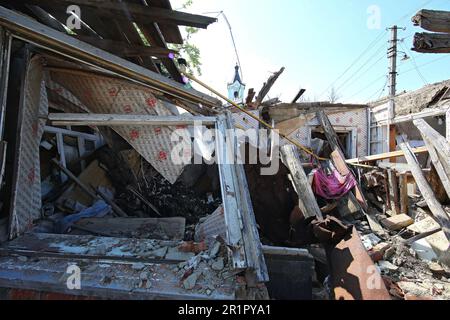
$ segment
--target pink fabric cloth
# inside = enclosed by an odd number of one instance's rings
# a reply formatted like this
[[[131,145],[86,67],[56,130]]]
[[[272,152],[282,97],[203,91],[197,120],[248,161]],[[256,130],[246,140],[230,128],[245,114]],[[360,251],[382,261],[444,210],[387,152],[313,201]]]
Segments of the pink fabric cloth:
[[[314,193],[319,196],[325,199],[330,200],[338,199],[346,195],[349,191],[355,187],[357,183],[356,180],[352,174],[348,174],[348,175],[344,177],[340,175],[338,171],[334,170],[331,175],[327,175],[324,170],[319,168],[314,171],[313,188]]]

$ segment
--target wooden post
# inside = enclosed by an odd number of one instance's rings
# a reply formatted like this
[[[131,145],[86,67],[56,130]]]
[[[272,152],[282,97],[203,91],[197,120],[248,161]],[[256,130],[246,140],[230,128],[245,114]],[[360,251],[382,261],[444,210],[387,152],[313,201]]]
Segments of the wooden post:
[[[397,129],[395,125],[393,124],[392,123],[389,127],[389,152],[393,152],[396,151],[396,143]],[[389,159],[390,162],[394,163],[398,162],[397,161],[396,157],[393,157]]]
[[[433,191],[424,176],[422,170],[410,148],[409,144],[399,137],[398,142],[405,155],[406,160],[410,166],[412,173],[420,191],[431,211],[438,221],[442,228],[447,238],[450,239],[450,219],[449,215],[445,212],[441,205],[436,198]]]
[[[450,107],[446,113],[446,139],[450,144]]]
[[[450,53],[450,34],[444,34],[422,33],[416,33],[414,37],[413,46],[414,44],[413,50],[417,52],[426,53]]]
[[[419,26],[424,29],[430,31],[435,32],[450,33],[450,11],[444,11],[432,10],[422,9],[411,19],[415,26]]]
[[[333,151],[331,156],[334,164],[339,173],[343,176],[350,174],[354,175],[348,166],[345,160],[345,157],[343,153],[342,148],[336,133],[330,122],[328,117],[325,112],[322,110],[316,113],[316,115],[323,128],[328,141],[330,144]],[[361,186],[358,183],[355,188],[355,195],[357,200],[363,210],[367,211],[368,206],[365,198],[362,192]]]
[[[446,192],[448,197],[450,198],[450,178],[449,180],[450,172],[450,145],[447,140],[436,131],[427,123],[422,119],[414,121],[414,123],[421,133],[422,136],[428,150],[434,167],[439,177]]]
[[[280,148],[280,152],[282,157],[283,163],[287,166],[290,171],[295,189],[299,196],[299,206],[305,218],[315,217],[319,219],[323,219],[323,217],[312,189],[302,165],[298,151],[296,147],[292,145],[286,145]]]
[[[387,171],[388,175],[390,195],[390,200],[391,206],[390,204],[392,215],[397,215],[400,213],[399,202],[398,182],[397,177],[395,170],[388,169]]]
[[[384,185],[386,196],[386,210],[390,210],[392,209],[391,204],[391,195],[390,188],[388,171],[385,169],[384,171],[383,169],[384,177]]]
[[[400,213],[403,214],[408,214],[409,210],[408,186],[407,181],[407,174],[400,174],[399,179],[400,199]]]

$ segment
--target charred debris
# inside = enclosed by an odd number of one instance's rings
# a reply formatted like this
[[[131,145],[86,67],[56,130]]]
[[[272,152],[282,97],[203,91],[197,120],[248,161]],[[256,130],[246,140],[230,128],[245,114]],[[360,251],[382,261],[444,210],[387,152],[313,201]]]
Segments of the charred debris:
[[[382,299],[450,299],[449,246],[450,148],[448,133],[449,83],[445,82],[395,97],[397,111],[392,119],[383,118],[389,101],[381,100],[368,105],[298,102],[304,89],[289,103],[265,98],[284,68],[269,78],[258,93],[250,88],[247,98],[227,105],[186,85],[166,43],[181,43],[178,24],[206,28],[215,19],[173,11],[168,0],[151,2],[152,12],[143,1],[127,1],[128,9],[150,46],[145,46],[123,8],[108,2],[108,11],[96,2],[74,1],[91,9],[80,34],[69,35],[61,25],[65,1],[25,1],[19,5],[10,0],[0,7],[1,136],[0,153],[0,296],[4,298],[49,298],[146,299]],[[212,130],[215,138],[208,143],[195,142],[187,157],[203,157],[203,164],[173,163],[170,155],[178,143],[171,138],[191,140],[201,121],[200,131]],[[247,156],[262,149],[272,162],[226,163],[229,142],[238,143]],[[235,133],[225,139],[224,133],[228,130],[264,129],[269,133],[264,141],[237,140]],[[67,284],[67,268],[74,265],[84,271],[82,290],[71,291]],[[260,171],[277,163],[278,170],[267,176]],[[274,148],[274,128],[280,133],[280,149]],[[110,17],[114,23],[114,31],[104,25]]]

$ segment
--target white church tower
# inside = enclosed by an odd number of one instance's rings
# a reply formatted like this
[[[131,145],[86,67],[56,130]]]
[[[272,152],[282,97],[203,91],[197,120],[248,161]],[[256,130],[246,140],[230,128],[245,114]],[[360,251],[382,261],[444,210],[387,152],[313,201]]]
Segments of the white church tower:
[[[235,67],[235,73],[234,78],[232,82],[228,84],[228,98],[234,102],[239,104],[244,102],[244,98],[245,90],[246,85],[242,83],[242,81],[239,72],[239,67],[237,64]]]

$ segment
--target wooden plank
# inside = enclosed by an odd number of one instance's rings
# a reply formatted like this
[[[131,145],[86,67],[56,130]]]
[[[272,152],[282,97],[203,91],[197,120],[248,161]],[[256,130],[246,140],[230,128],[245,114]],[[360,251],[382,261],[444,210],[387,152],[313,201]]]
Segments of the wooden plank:
[[[157,23],[160,29],[163,36],[167,43],[183,44],[183,39],[180,32],[179,27],[175,25],[163,23]],[[172,6],[171,5],[170,0],[152,0],[150,3],[151,7],[155,7],[167,9],[172,10]],[[139,2],[143,4],[148,4],[143,0],[133,0],[133,2]]]
[[[248,185],[243,164],[237,164],[235,167],[237,175],[237,182],[239,191],[238,194],[242,219],[245,227],[243,230],[243,237],[248,267],[255,272],[255,277],[258,282],[269,282],[269,275],[264,256],[263,249],[258,230]],[[228,122],[231,129],[231,122],[229,117]]]
[[[153,24],[151,25],[139,25],[139,27],[142,32],[144,36],[152,46],[155,46],[163,48],[167,48],[167,45],[165,41],[162,37],[159,29]],[[175,64],[174,60],[167,57],[165,58],[160,58],[160,60],[169,73],[175,81],[179,82],[184,84],[182,75]]]
[[[386,197],[386,209],[391,210],[392,210],[391,203],[392,205],[391,199],[391,195],[390,188],[388,171],[387,170],[383,170],[384,178],[383,182],[384,184],[385,193]]]
[[[297,101],[303,96],[303,95],[306,91],[306,89],[300,89],[296,96],[294,98],[291,103],[293,104],[298,102]]]
[[[413,224],[414,224],[414,220],[412,218],[405,214],[400,214],[389,218],[383,219],[381,222],[382,225],[388,229],[392,231],[397,231],[407,227]]]
[[[328,141],[330,144],[333,151],[331,157],[336,168],[343,177],[349,174],[354,175],[347,165],[345,159],[340,142],[335,131],[330,122],[326,114],[323,110],[317,112],[316,116],[323,128]],[[354,190],[356,198],[361,206],[363,210],[367,211],[367,203],[362,191],[361,187],[358,182]]]
[[[426,180],[420,167],[408,143],[404,141],[399,137],[397,141],[404,153],[406,159],[411,168],[411,171],[417,184],[419,189],[433,214],[439,222],[447,238],[450,239],[450,218],[448,214],[444,211],[441,205],[436,198],[433,191],[430,186]]]
[[[275,73],[271,76],[269,78],[264,84],[257,96],[255,104],[258,106],[262,103],[264,99],[281,74],[284,72],[285,68],[283,66],[279,71]]]
[[[280,151],[283,163],[286,165],[290,172],[295,189],[299,197],[299,207],[303,215],[307,219],[313,217],[322,220],[323,218],[322,214],[308,179],[302,165],[298,151],[295,146],[289,144],[281,147]]]
[[[216,155],[218,163],[221,186],[221,190],[224,209],[224,214],[226,227],[227,241],[229,248],[232,264],[235,269],[243,269],[248,267],[243,242],[242,227],[242,219],[240,215],[239,205],[236,196],[238,191],[235,183],[235,179],[233,167],[235,164],[232,152],[234,145],[234,140],[229,138],[230,133],[227,134],[226,116],[219,116],[216,125],[216,150]]]
[[[450,53],[450,34],[444,34],[422,33],[416,33],[414,37],[412,50],[423,53]]]
[[[391,169],[387,170],[388,174],[389,187],[390,194],[391,210],[393,215],[398,215],[400,212],[400,206],[399,208],[400,203],[399,198],[399,192],[397,175],[395,171]]]
[[[107,204],[111,206],[113,211],[118,215],[122,217],[127,217],[128,215],[118,206],[111,200],[106,196],[99,190],[96,190],[97,194],[93,192],[90,188],[83,183],[70,171],[59,163],[57,160],[53,159],[53,163],[57,165],[62,171],[65,174],[72,180],[84,191],[90,196],[94,199],[103,199]],[[99,196],[96,195],[98,194]]]
[[[400,200],[400,213],[403,214],[408,214],[409,210],[409,206],[408,187],[408,178],[407,174],[400,174],[399,177]]]
[[[5,141],[0,141],[0,190],[2,189],[4,176],[5,173],[7,148],[7,142]]]
[[[179,52],[172,50],[166,48],[138,45],[117,41],[77,35],[76,38],[80,40],[95,46],[99,48],[112,53],[119,56],[124,57],[150,56],[159,57],[168,57],[170,53],[176,54]]]
[[[196,103],[202,103],[204,106],[209,107],[220,105],[218,100],[207,95],[191,89],[186,89],[183,85],[142,67],[136,65],[128,61],[78,40],[70,36],[57,31],[15,12],[0,6],[0,24],[16,35],[28,41],[34,42],[38,47],[49,48],[57,52],[70,57],[72,59],[83,61],[108,70],[127,79],[143,83],[155,89],[168,94],[173,97]]]
[[[419,26],[424,29],[428,31],[437,32],[450,33],[450,11],[430,10],[426,9],[422,9],[412,18],[412,22],[413,22],[415,26]]]
[[[254,213],[244,169],[242,164],[237,162],[237,151],[235,148],[237,141],[230,111],[219,117],[216,123],[216,155],[218,163],[226,229],[227,239],[227,244],[233,268],[238,269],[246,268],[246,276],[252,278],[252,281],[263,282],[267,282],[269,277],[262,250],[262,246],[257,228],[256,220]]]
[[[398,151],[391,152],[374,155],[357,158],[349,159],[345,161],[349,164],[352,164],[378,161],[388,159],[396,157],[403,157],[404,155],[403,151],[402,150],[398,150]],[[420,148],[415,148],[411,150],[414,154],[428,153],[428,149],[425,147],[418,147]]]
[[[372,231],[373,232],[378,236],[382,238],[386,239],[390,236],[389,235],[381,225],[378,220],[376,216],[376,209],[370,208],[370,206],[366,215],[367,220]]]
[[[429,125],[422,119],[414,121],[414,123],[421,133],[422,136],[430,155],[433,164],[439,176],[443,186],[444,187],[448,197],[450,198],[450,149],[449,144],[446,139],[442,136]]]
[[[12,36],[8,35],[5,29],[1,27],[0,30],[0,140],[3,140],[5,122],[6,114],[6,109],[8,86],[9,82],[10,64],[11,37]]]
[[[218,20],[215,18],[167,9],[142,5],[140,4],[120,2],[105,1],[87,0],[15,0],[14,3],[23,2],[47,7],[57,9],[64,9],[73,4],[77,4],[82,8],[82,12],[85,10],[89,10],[101,16],[128,21],[132,20],[138,23],[150,23],[155,22],[176,25],[180,25],[206,29],[211,24]]]
[[[194,123],[200,123],[203,125],[214,125],[216,121],[216,117],[208,117],[198,116],[194,117],[178,116],[160,116],[140,115],[118,114],[81,114],[59,113],[50,113],[48,118],[53,125],[60,126],[65,126],[69,125],[74,126],[106,126],[129,125],[139,125],[162,126],[194,125]]]

